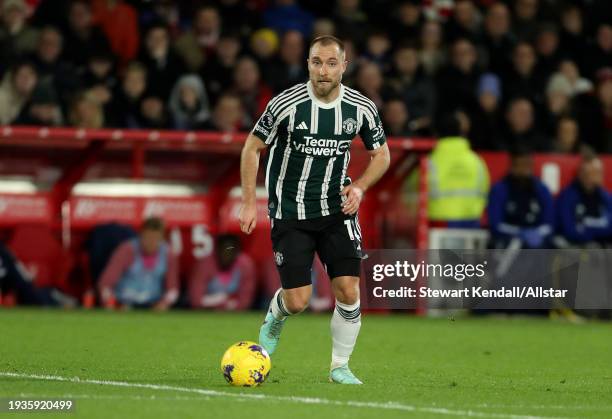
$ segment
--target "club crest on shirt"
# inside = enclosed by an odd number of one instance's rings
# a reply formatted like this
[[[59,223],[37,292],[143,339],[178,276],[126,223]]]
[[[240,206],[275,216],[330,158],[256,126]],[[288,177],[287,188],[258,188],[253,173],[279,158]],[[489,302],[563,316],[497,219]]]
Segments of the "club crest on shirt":
[[[352,134],[356,131],[357,123],[354,119],[350,118],[349,118],[344,120],[342,125],[343,127],[343,131],[347,134]]]
[[[284,258],[282,253],[280,252],[274,252],[275,264],[276,262],[277,266],[281,266],[283,264]]]

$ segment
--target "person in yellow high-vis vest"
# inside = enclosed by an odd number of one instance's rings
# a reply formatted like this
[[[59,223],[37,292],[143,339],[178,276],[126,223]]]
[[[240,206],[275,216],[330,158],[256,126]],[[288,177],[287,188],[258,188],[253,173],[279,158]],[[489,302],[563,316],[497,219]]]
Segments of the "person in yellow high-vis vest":
[[[481,157],[471,149],[468,139],[462,136],[462,127],[461,114],[457,112],[444,115],[436,122],[436,132],[439,139],[428,159],[428,218],[435,223],[441,223],[449,227],[479,227],[481,217],[485,208],[490,184],[488,169]]]

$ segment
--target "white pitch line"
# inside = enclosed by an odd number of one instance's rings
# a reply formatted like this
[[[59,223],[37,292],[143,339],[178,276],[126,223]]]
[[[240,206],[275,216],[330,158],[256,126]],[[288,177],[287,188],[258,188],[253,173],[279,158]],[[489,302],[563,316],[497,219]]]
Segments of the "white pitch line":
[[[472,406],[476,408],[507,409],[512,408],[539,409],[571,410],[587,410],[602,411],[612,411],[612,405],[606,406],[585,406],[575,405],[571,406],[565,405],[535,405],[531,404],[527,405],[519,404],[514,404],[510,405],[504,404],[494,404],[482,403]]]
[[[222,391],[146,383],[139,383],[93,379],[82,379],[78,377],[67,377],[50,375],[28,374],[0,371],[0,376],[27,379],[76,383],[146,389],[164,391],[186,392],[211,397],[227,397],[241,400],[278,401],[302,404],[329,405],[404,411],[430,413],[444,415],[470,417],[479,417],[505,419],[565,419],[561,417],[521,415],[498,413],[480,412],[469,410],[455,410],[446,408],[428,407],[422,407],[394,402],[378,402],[344,401],[320,398],[293,396],[280,396],[261,394],[234,393]]]
[[[211,400],[211,397],[205,396],[158,396],[152,395],[148,396],[136,395],[105,395],[81,393],[74,393],[56,394],[52,395],[48,394],[28,393],[19,393],[15,398],[26,399],[83,399],[106,400],[126,400],[149,401],[153,400],[184,401],[206,401]]]

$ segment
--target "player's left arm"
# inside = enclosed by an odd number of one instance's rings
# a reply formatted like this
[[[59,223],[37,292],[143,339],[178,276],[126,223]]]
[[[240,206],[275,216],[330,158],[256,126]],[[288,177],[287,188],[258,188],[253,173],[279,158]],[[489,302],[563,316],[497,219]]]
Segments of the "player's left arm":
[[[365,192],[372,186],[382,177],[389,167],[390,161],[390,154],[383,128],[382,122],[377,112],[373,112],[375,109],[373,102],[371,107],[365,109],[361,116],[359,135],[370,155],[371,159],[364,173],[353,183],[343,188],[342,193],[346,198],[342,205],[342,209],[343,213],[351,215],[355,214],[358,210]]]
[[[390,154],[388,146],[385,142],[383,145],[376,149],[369,151],[371,159],[364,173],[353,183],[343,188],[342,194],[347,197],[343,204],[343,213],[352,215],[357,212],[365,192],[372,186],[382,177],[389,167],[390,161]]]

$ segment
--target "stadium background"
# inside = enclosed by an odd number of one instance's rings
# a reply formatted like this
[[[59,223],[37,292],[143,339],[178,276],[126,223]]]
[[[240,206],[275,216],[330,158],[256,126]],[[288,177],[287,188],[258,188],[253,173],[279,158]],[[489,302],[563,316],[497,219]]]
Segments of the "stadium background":
[[[492,183],[504,177],[508,166],[507,150],[528,145],[536,153],[536,172],[555,195],[572,180],[584,148],[605,154],[612,146],[611,128],[612,102],[612,29],[605,1],[354,1],[323,2],[267,1],[172,2],[36,1],[5,0],[2,4],[0,113],[1,137],[0,227],[3,239],[31,271],[38,286],[55,287],[90,305],[97,273],[92,274],[86,241],[93,227],[110,221],[138,227],[145,217],[158,214],[169,224],[168,238],[180,259],[181,290],[186,290],[196,261],[214,254],[214,238],[222,233],[238,233],[239,183],[239,150],[246,133],[273,95],[307,77],[305,61],[309,39],[320,34],[335,34],[346,42],[349,65],[344,82],[360,90],[376,103],[383,118],[392,153],[392,169],[370,193],[361,208],[365,245],[369,248],[430,246],[427,216],[427,181],[407,190],[405,180],[416,170],[427,176],[426,154],[435,146],[431,124],[436,114],[457,109],[469,118],[465,133],[487,164]],[[272,260],[264,194],[262,190],[260,222],[254,236],[241,238],[242,247],[257,265],[251,307],[264,295]],[[355,144],[350,172],[357,175],[368,161],[361,144]],[[612,187],[612,175],[606,170],[604,185]],[[611,160],[603,154],[605,167]],[[37,247],[28,245],[36,237]]]
[[[428,221],[428,155],[437,143],[432,134],[432,116],[457,109],[471,121],[465,133],[486,164],[493,184],[507,174],[510,149],[526,145],[535,150],[535,173],[555,196],[573,180],[586,146],[600,155],[604,165],[604,187],[612,189],[612,86],[612,21],[608,0],[472,0],[214,1],[0,0],[0,241],[23,262],[36,288],[61,290],[63,305],[96,306],[95,275],[103,268],[92,265],[88,243],[94,228],[114,221],[137,229],[146,217],[157,214],[168,223],[167,239],[178,256],[182,296],[175,307],[189,307],[188,284],[197,263],[213,256],[218,236],[238,233],[239,153],[247,132],[272,94],[306,77],[305,57],[308,43],[315,34],[334,33],[346,42],[350,64],[344,81],[373,99],[383,116],[392,157],[389,173],[367,194],[360,213],[366,248],[424,248],[451,243],[485,243],[489,221],[483,215],[480,228],[449,233]],[[221,355],[232,342],[256,337],[262,313],[225,310],[174,310],[161,314],[147,310],[45,309],[20,307],[14,291],[2,289],[0,313],[0,398],[74,398],[78,417],[287,417],[418,417],[492,417],[497,418],[610,417],[610,322],[585,322],[571,316],[550,321],[542,316],[468,316],[446,313],[440,318],[392,313],[367,313],[351,366],[367,385],[350,388],[328,385],[329,314],[306,314],[290,319],[266,385],[250,391],[228,387],[218,369]],[[247,307],[263,308],[269,279],[276,288],[266,212],[264,189],[258,193],[261,213],[255,235],[239,237],[256,270]],[[369,159],[359,140],[352,147],[351,173],[359,174]],[[334,301],[312,301],[311,308],[326,312]]]

